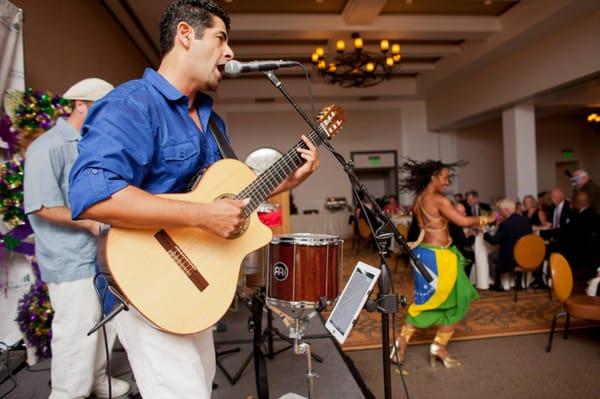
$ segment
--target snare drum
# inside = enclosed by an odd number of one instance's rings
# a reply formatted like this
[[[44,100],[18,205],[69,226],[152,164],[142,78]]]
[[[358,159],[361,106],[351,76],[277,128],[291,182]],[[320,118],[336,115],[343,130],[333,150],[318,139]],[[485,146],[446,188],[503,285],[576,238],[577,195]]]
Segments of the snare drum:
[[[274,236],[268,247],[266,280],[267,284],[267,297],[270,303],[277,302],[292,303],[294,307],[315,307],[321,297],[325,297],[328,302],[333,302],[339,294],[342,268],[342,253],[343,241],[338,236],[299,233]]]

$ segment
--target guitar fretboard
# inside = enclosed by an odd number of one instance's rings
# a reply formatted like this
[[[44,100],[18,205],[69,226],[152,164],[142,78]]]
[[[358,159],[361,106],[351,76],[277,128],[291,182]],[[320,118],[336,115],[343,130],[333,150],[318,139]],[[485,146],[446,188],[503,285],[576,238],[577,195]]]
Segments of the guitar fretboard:
[[[306,145],[301,139],[294,147],[257,177],[254,181],[238,194],[235,198],[242,200],[250,197],[250,201],[244,210],[244,216],[247,217],[262,203],[268,198],[271,194],[282,182],[305,162],[297,150],[299,148],[307,149]],[[323,143],[323,139],[319,133],[313,131],[307,137],[316,147]]]

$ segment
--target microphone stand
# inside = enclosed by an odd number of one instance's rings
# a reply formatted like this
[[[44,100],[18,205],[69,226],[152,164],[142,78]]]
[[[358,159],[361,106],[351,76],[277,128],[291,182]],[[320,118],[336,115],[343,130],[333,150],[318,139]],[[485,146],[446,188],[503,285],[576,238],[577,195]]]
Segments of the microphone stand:
[[[393,283],[389,269],[385,259],[387,253],[386,242],[393,237],[409,257],[420,274],[429,282],[433,280],[432,276],[420,260],[415,255],[407,244],[406,240],[400,233],[387,214],[381,209],[367,189],[360,181],[354,172],[353,164],[345,160],[343,156],[337,152],[327,140],[327,136],[317,124],[310,118],[306,114],[287,92],[273,71],[263,71],[269,80],[283,95],[296,111],[310,127],[314,131],[321,137],[324,146],[341,164],[350,181],[353,192],[358,201],[375,240],[381,260],[381,273],[379,279],[379,292],[375,301],[367,305],[367,310],[375,308],[381,315],[382,354],[384,377],[384,390],[386,399],[392,399],[391,384],[389,315],[397,313],[399,303],[406,307],[406,301],[403,295],[400,299],[393,289]],[[367,216],[366,205],[363,198],[367,198],[371,202],[375,216],[384,222],[378,229],[374,228],[372,220]]]

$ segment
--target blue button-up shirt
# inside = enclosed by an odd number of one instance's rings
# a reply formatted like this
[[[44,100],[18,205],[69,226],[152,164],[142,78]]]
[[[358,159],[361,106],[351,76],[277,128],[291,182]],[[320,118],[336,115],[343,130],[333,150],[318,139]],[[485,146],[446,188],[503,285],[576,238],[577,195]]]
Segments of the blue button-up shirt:
[[[69,196],[73,219],[78,218],[83,211],[129,185],[133,185],[153,194],[180,192],[184,190],[195,173],[207,167],[221,158],[219,149],[207,126],[211,113],[221,130],[225,132],[224,122],[212,111],[212,99],[207,95],[198,92],[194,104],[202,126],[201,132],[188,114],[188,99],[158,73],[147,68],[142,79],[130,81],[116,88],[92,106],[82,130],[82,138],[78,147],[79,155],[71,171]]]

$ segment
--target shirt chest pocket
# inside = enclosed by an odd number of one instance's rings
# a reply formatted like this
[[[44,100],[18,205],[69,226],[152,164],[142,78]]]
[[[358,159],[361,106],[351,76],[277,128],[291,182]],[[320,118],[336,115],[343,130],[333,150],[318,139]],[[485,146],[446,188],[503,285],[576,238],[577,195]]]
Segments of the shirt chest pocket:
[[[162,156],[166,166],[170,170],[184,173],[191,169],[196,167],[197,157],[198,151],[191,142],[185,142],[183,143],[167,145],[162,148]]]

